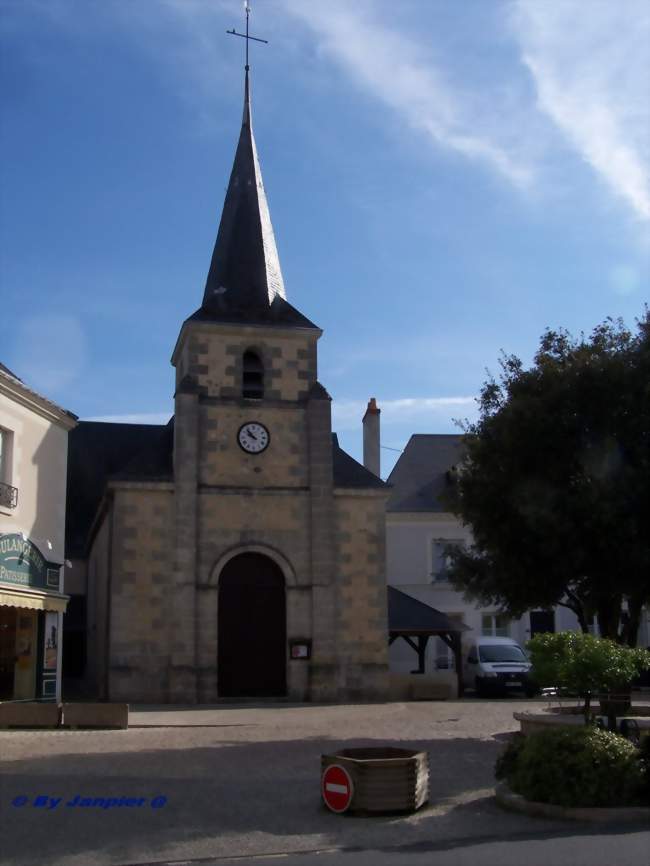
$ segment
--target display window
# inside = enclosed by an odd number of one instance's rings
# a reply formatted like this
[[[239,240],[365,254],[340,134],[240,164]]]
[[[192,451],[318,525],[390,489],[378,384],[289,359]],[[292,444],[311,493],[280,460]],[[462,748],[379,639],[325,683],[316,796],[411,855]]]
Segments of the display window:
[[[4,606],[0,606],[0,700],[27,700],[35,697],[37,657],[38,615],[37,611]]]

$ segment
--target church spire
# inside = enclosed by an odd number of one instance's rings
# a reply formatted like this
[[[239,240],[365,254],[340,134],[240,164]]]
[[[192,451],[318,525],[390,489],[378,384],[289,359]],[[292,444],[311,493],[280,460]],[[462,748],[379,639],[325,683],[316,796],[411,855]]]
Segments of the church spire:
[[[276,297],[286,298],[282,275],[252,127],[248,54],[248,41],[255,38],[248,35],[248,5],[246,35],[228,31],[246,39],[246,56],[244,98],[242,125],[213,254],[206,283],[202,308],[209,313],[230,310],[243,313],[247,310],[258,311],[271,305]]]

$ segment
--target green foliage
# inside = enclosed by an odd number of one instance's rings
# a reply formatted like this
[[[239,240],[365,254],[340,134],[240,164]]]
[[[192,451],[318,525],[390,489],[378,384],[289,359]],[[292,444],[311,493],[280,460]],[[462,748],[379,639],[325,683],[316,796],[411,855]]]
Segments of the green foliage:
[[[641,608],[650,597],[650,497],[646,494],[650,486],[650,315],[647,310],[634,335],[619,321],[607,320],[589,335],[575,339],[564,330],[545,332],[530,370],[516,356],[502,356],[500,380],[488,379],[481,392],[479,421],[464,426],[465,458],[448,489],[448,507],[473,529],[474,548],[451,550],[451,581],[470,598],[518,617],[531,608],[549,608],[561,603],[575,611],[585,630],[588,619],[597,613],[602,634],[628,643],[635,639]],[[627,600],[628,618],[622,616],[622,600]]]
[[[555,634],[541,634],[528,641],[527,648],[533,667],[533,677],[540,687],[555,686],[577,694],[615,692],[628,688],[631,681],[643,671],[650,668],[650,652],[642,649],[633,649],[621,645],[611,640],[575,632],[563,632]]]
[[[510,787],[530,801],[551,803],[566,807],[612,807],[638,804],[642,776],[636,748],[621,736],[589,726],[572,729],[557,728],[530,735],[518,751],[507,776]]]
[[[638,755],[639,777],[637,787],[637,798],[640,805],[650,806],[650,736],[645,736],[642,740]]]
[[[526,742],[526,737],[521,733],[517,731],[508,742],[505,749],[497,759],[495,767],[495,776],[498,780],[507,779],[511,776],[516,767],[519,755]]]

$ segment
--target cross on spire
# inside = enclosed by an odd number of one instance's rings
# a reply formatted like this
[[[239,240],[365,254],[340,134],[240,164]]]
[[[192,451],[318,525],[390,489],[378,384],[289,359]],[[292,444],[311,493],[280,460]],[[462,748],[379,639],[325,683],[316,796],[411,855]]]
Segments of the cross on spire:
[[[239,33],[234,29],[226,31],[229,35],[235,35],[244,38],[246,41],[246,52],[245,56],[246,58],[245,69],[248,74],[249,68],[249,41],[257,41],[268,45],[268,40],[255,37],[249,35],[249,27],[250,3],[246,0],[245,0],[246,26],[246,30],[245,34]]]

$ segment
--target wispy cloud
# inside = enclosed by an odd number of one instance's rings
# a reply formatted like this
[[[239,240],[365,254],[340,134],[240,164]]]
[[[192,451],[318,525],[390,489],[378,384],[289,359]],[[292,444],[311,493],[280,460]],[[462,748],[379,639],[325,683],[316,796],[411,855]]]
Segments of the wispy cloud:
[[[623,3],[613,3],[609,0],[546,0],[516,0],[513,10],[513,30],[521,45],[522,58],[533,77],[537,90],[539,108],[550,117],[586,162],[595,170],[614,192],[629,204],[637,216],[645,220],[650,219],[650,14],[648,0],[627,0]]]
[[[433,422],[442,415],[447,416],[451,413],[468,411],[476,405],[475,396],[451,396],[447,397],[421,397],[378,400],[383,424],[397,423],[425,422],[427,418]],[[361,427],[361,422],[368,401],[360,400],[333,401],[332,408],[334,426],[341,430],[353,430]],[[170,417],[170,412],[151,412],[149,413],[130,413],[93,416],[82,420],[114,423],[149,424],[166,424]]]
[[[138,413],[109,415],[95,416],[82,419],[88,421],[111,423],[136,424],[142,424],[159,425],[166,424],[170,419],[170,412],[159,412],[157,413]]]
[[[450,396],[448,397],[422,397],[389,399],[385,400],[378,398],[377,402],[381,412],[382,423],[387,424],[416,422],[425,423],[428,418],[433,424],[442,415],[447,416],[451,413],[467,411],[476,405],[474,396]],[[341,430],[352,430],[361,427],[361,423],[368,401],[344,400],[332,402],[333,426]]]
[[[425,46],[394,27],[392,5],[380,5],[370,0],[330,0],[326,3],[306,3],[302,0],[279,0],[283,9],[310,29],[314,34],[322,51],[349,73],[354,82],[393,110],[413,128],[425,133],[433,144],[488,165],[517,185],[526,185],[531,180],[532,168],[522,160],[482,122],[477,113],[477,96],[453,86],[433,61]],[[496,93],[484,93],[484,106],[496,98]],[[494,122],[494,106],[492,102],[490,116]]]

